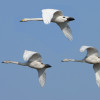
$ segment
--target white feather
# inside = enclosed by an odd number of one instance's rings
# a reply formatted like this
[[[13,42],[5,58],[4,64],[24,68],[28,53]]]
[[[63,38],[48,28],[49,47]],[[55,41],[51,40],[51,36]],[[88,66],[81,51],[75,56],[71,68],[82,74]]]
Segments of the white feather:
[[[91,46],[83,46],[80,48],[80,52],[85,52],[83,51],[87,50],[87,56],[97,56],[98,58],[98,50],[95,48]]]
[[[41,62],[41,58],[42,59],[40,54],[36,52],[25,50],[23,55],[23,59],[26,61],[37,61]]]
[[[94,68],[96,80],[96,82],[99,88],[100,86],[100,64],[94,64],[93,68]]]
[[[39,81],[42,88],[44,86],[46,79],[46,71],[45,73],[46,69],[47,68],[43,68],[41,69],[36,70],[38,71],[38,73]]]
[[[60,10],[52,9],[43,9],[42,12],[42,17],[45,24],[49,24],[54,16],[55,13],[57,13],[56,16],[63,15],[61,11]]]
[[[70,40],[72,40],[72,33],[70,27],[69,28],[68,22],[63,22],[65,23],[57,23],[58,25],[64,33],[66,37]]]

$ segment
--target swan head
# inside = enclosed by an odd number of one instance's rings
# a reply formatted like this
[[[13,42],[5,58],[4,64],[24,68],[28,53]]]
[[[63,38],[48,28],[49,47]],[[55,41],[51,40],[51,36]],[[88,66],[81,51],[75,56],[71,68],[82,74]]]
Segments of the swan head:
[[[63,16],[59,16],[58,18],[57,16],[57,21],[62,22],[67,22],[75,20],[73,17]]]

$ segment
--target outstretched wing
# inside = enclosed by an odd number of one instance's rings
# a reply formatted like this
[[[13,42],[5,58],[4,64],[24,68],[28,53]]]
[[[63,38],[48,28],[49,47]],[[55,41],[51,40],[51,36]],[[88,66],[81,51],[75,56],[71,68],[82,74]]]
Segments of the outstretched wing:
[[[63,15],[61,11],[60,10],[52,9],[43,9],[42,12],[42,17],[45,24],[49,24],[54,16],[54,15],[57,16],[62,16]]]
[[[46,79],[46,68],[42,68],[44,69],[39,69],[37,70],[38,72],[39,81],[42,88],[44,86]]]
[[[95,48],[91,46],[83,46],[80,48],[80,52],[84,52],[87,48],[87,56],[98,56],[98,50]]]
[[[65,23],[57,23],[58,25],[61,29],[65,35],[69,40],[72,40],[72,33],[70,27],[69,28],[68,22],[63,22]]]
[[[95,72],[96,82],[99,88],[100,86],[100,64],[94,64],[93,68]]]
[[[26,61],[37,61],[41,62],[42,57],[41,56],[39,53],[31,51],[25,50],[23,55],[23,59]]]

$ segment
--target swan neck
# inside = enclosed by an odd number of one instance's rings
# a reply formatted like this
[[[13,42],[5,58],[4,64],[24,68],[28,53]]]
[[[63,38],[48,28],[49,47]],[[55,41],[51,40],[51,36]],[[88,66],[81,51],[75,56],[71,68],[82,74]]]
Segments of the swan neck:
[[[72,59],[64,59],[63,62],[84,62],[84,60],[80,60]]]
[[[28,21],[43,21],[43,18],[26,18],[23,20]]]
[[[8,63],[6,64],[10,63],[20,65],[27,66],[27,64],[26,63],[22,63],[14,61],[3,61],[3,63]]]
[[[75,62],[84,62],[84,60],[75,60],[77,59],[73,60]]]
[[[6,63],[18,64],[18,62],[14,61],[7,61]]]
[[[27,66],[27,64],[25,63],[18,62],[18,65]]]

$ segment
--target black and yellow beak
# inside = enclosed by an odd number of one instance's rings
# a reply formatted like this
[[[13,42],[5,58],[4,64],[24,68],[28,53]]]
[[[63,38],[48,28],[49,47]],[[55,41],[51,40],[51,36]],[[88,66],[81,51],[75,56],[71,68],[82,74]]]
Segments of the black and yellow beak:
[[[19,21],[22,22],[28,22],[24,20],[26,19],[22,19],[22,20]]]

